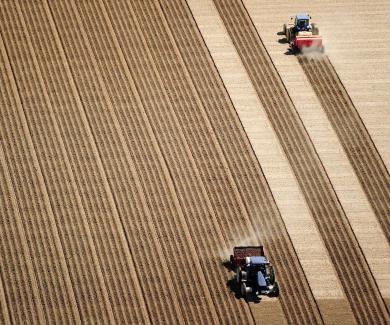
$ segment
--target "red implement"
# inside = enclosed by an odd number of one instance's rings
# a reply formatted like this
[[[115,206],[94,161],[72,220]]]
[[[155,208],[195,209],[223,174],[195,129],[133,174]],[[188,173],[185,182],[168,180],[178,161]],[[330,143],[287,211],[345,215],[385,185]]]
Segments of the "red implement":
[[[297,36],[297,37],[293,39],[292,46],[297,49],[301,50],[304,48],[312,48],[321,49],[322,47],[322,37],[318,35],[311,35],[309,36]]]
[[[264,256],[264,251],[263,246],[241,246],[237,247],[234,247],[233,251],[233,255],[230,256],[230,261],[232,265],[233,269],[234,268],[238,266],[243,266],[245,263],[245,259],[246,257],[255,256]]]

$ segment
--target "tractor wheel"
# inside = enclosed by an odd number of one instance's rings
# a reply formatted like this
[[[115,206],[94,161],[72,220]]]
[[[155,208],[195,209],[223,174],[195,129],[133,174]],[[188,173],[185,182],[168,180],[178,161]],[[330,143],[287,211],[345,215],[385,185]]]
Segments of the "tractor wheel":
[[[315,35],[319,35],[319,29],[314,23],[311,25],[312,29],[312,34]]]
[[[273,290],[272,288],[271,292],[269,292],[268,296],[271,297],[278,297],[279,295],[279,287],[278,282],[275,282],[273,286]]]
[[[248,275],[246,271],[241,271],[241,281],[244,282],[242,281],[247,281],[247,279]]]
[[[244,281],[241,285],[241,295],[245,298],[248,294],[252,292],[252,288],[247,286],[245,282]]]
[[[275,270],[273,266],[270,266],[270,277],[269,275],[270,284],[274,284],[275,282]]]
[[[286,31],[286,38],[289,43],[291,40],[291,31],[292,30],[288,29]]]
[[[238,285],[241,281],[241,274],[242,270],[241,272],[241,267],[237,267],[236,271],[236,275],[235,280],[236,278],[236,282]]]

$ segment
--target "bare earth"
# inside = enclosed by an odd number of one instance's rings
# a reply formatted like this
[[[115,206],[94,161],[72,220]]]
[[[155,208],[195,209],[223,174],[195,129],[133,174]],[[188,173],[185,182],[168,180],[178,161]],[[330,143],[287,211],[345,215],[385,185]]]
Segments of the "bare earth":
[[[304,1],[230,0],[180,0],[112,1],[41,0],[37,1],[0,1],[0,324],[63,324],[99,323],[122,324],[390,324],[390,178],[388,170],[390,153],[390,121],[389,36],[384,28],[390,11],[389,2],[379,0],[366,6],[362,1],[313,1],[307,8]],[[230,284],[233,274],[224,264],[235,245],[262,244],[276,268],[281,291],[279,298],[263,298],[259,303],[248,302],[236,295]],[[315,17],[329,48],[322,57],[285,55],[287,46],[277,34],[290,15],[307,10]],[[357,50],[355,44],[372,43],[367,34],[385,36],[376,48]],[[347,27],[357,23],[373,27],[369,34]],[[350,15],[346,21],[337,10]]]

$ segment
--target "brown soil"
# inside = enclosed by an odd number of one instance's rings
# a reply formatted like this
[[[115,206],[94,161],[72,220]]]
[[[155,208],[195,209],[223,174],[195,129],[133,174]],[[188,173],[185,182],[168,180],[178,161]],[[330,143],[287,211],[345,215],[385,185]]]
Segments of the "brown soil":
[[[327,247],[336,269],[357,321],[362,322],[369,322],[374,320],[378,322],[384,322],[389,320],[388,312],[362,252],[329,180],[289,96],[258,35],[254,26],[241,1],[235,1],[226,6],[226,2],[215,0],[214,2],[229,34],[261,100],[271,123],[281,143],[299,182],[321,234]],[[371,308],[367,309],[368,304]]]
[[[27,2],[0,2],[0,324],[82,323],[153,324],[250,324],[266,319],[268,323],[330,323],[348,318],[342,313],[349,308],[348,301],[316,301],[313,295],[267,182],[231,101],[185,0],[159,1],[109,1],[43,0]],[[225,8],[224,1],[215,1],[264,105],[297,177],[335,265],[357,320],[381,322],[387,318],[385,306],[323,169],[276,72],[240,3]],[[276,266],[282,294],[279,299],[265,299],[258,304],[248,303],[235,296],[228,284],[233,275],[223,264],[233,246],[244,240],[264,244],[268,256]],[[372,182],[366,187],[377,203],[383,184]],[[364,164],[378,163],[373,157],[358,162]]]
[[[390,177],[385,165],[378,152],[355,107],[327,56],[311,59],[304,56],[300,56],[299,61],[307,77],[310,81],[332,125],[336,132],[368,198],[388,240],[390,243]]]

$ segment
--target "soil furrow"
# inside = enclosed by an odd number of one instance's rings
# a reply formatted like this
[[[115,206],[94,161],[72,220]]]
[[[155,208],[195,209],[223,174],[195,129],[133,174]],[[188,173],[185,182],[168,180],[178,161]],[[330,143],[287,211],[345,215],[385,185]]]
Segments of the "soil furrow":
[[[276,132],[293,169],[326,245],[331,257],[335,262],[335,267],[355,315],[356,319],[360,322],[384,322],[390,320],[382,298],[350,226],[330,182],[290,98],[283,85],[280,78],[269,57],[241,1],[232,2],[228,5],[219,1],[214,1],[223,21],[251,79],[269,118]],[[373,308],[366,309],[367,304]]]
[[[115,319],[118,323],[129,322],[144,322],[148,319],[145,306],[135,273],[134,266],[123,230],[116,211],[115,203],[110,192],[105,173],[99,159],[99,154],[95,146],[93,137],[90,132],[88,122],[83,114],[83,108],[78,99],[78,95],[57,35],[56,30],[50,10],[45,3],[25,8],[25,14],[30,16],[30,21],[39,22],[49,21],[42,25],[37,24],[31,32],[39,62],[52,105],[56,110],[56,117],[67,151],[73,154],[68,155],[75,172],[79,176],[76,180],[91,229],[93,239],[98,250],[98,257],[106,284]],[[47,15],[42,17],[43,12]]]
[[[1,231],[0,252],[1,259],[0,263],[1,267],[1,275],[4,295],[1,295],[2,303],[9,312],[9,320],[13,323],[23,323],[36,324],[43,323],[45,319],[33,268],[22,223],[21,216],[18,210],[16,199],[8,169],[6,165],[2,144],[0,146],[0,213],[1,217],[0,226]],[[1,108],[10,103],[3,102],[3,96],[0,96],[0,100]],[[7,323],[8,316],[4,308],[3,322]],[[3,66],[1,66],[1,73],[3,73]]]
[[[310,163],[312,163],[313,155],[309,155],[306,160],[304,159],[300,159],[300,155],[297,155],[298,151],[293,151],[287,153],[291,155],[291,159],[297,159],[298,161],[297,167],[298,171],[297,174],[304,177],[303,182],[305,182],[308,193],[316,193],[321,198],[322,193],[318,183],[312,183],[311,180],[319,178],[318,170],[313,170],[313,175],[302,173],[305,169],[306,164],[306,169],[310,171]],[[288,133],[284,132],[285,128],[280,122],[283,120],[281,118],[277,118],[273,115],[269,116],[275,120],[271,121],[276,125],[275,129],[278,130],[278,127],[282,129],[284,134],[289,137]],[[256,71],[257,74],[261,73],[265,73],[268,79],[274,87],[281,81],[272,77],[270,71],[261,71]],[[333,213],[334,207],[327,205],[323,205],[322,199],[318,200],[320,203],[319,209],[323,209],[325,213]],[[290,140],[293,139],[292,145],[297,145],[297,140],[299,136],[296,129],[291,128],[291,135]],[[345,223],[347,227],[349,226],[344,218],[340,220],[335,220],[335,229],[331,229],[331,233],[332,233],[339,238],[339,234],[334,230],[339,228],[338,223],[340,221]],[[351,265],[351,259],[348,263],[348,258],[352,257],[352,260],[356,260],[355,256],[347,254],[341,261],[345,265]],[[354,297],[350,300],[356,300],[360,299],[360,303],[364,304],[363,301],[367,298],[356,294],[356,291]],[[272,98],[263,97],[264,102],[266,103],[266,107],[272,106]],[[284,114],[280,116],[287,119],[286,123],[292,124],[294,122],[288,114]],[[275,108],[281,111],[282,107],[286,104],[286,98],[281,97],[283,106],[276,105]],[[265,92],[262,94],[270,93],[272,89],[269,84],[266,84],[264,88]],[[346,272],[347,280],[351,280],[351,276],[357,276],[351,272],[356,272],[356,269],[352,269],[350,274]],[[348,247],[350,242],[346,242],[346,250]],[[247,41],[247,35],[244,36],[244,41]],[[255,70],[262,66],[254,66]],[[330,193],[328,192],[324,192],[324,196]],[[254,82],[259,82],[259,80],[254,80]],[[309,151],[314,149],[309,147]],[[283,95],[279,92],[279,96]],[[370,270],[366,269],[366,273]],[[300,153],[305,155],[305,152]],[[312,201],[307,203],[312,204]],[[279,90],[283,89],[281,86]],[[237,14],[235,17],[239,17]],[[275,112],[279,112],[276,109]],[[275,103],[278,104],[277,100]],[[331,194],[334,192],[330,192]]]
[[[14,98],[12,105],[5,107],[2,111],[3,115],[1,123],[2,138],[4,142],[5,158],[10,171],[11,178],[19,206],[19,210],[23,216],[23,225],[25,229],[35,273],[39,274],[37,280],[44,311],[48,322],[79,322],[79,314],[67,267],[49,199],[46,186],[41,171],[41,167],[38,162],[19,96],[16,84],[6,50],[2,47],[2,58],[7,70],[6,79],[3,84],[7,90],[7,96]],[[15,7],[11,8],[7,6],[2,5],[1,16],[2,31],[2,36],[9,47],[19,38],[13,35],[20,31],[10,30],[10,21],[18,21],[17,11]]]
[[[50,102],[29,37],[26,37],[23,42],[18,43],[21,56],[12,55],[15,75],[19,83],[19,91],[34,142],[36,148],[38,159],[44,171],[43,175],[46,181],[49,197],[51,201],[65,255],[82,320],[86,322],[113,322],[113,317],[105,286],[97,259],[94,245],[91,236],[89,226],[86,222],[85,214],[75,182],[75,178],[72,172],[68,157],[54,117],[51,113]],[[22,23],[18,29],[27,30],[27,26]]]
[[[302,292],[299,297],[283,296],[282,304],[290,320],[313,322],[312,315],[317,315],[317,321],[321,323],[317,308],[300,265],[297,260],[283,223],[256,158],[253,153],[239,120],[215,68],[209,54],[185,3],[179,1],[167,3],[162,1],[161,6],[165,14],[185,63],[214,129],[223,151],[238,188],[242,195],[243,200],[249,214],[249,218],[253,226],[262,225],[257,237],[266,245],[268,253],[276,263],[280,280],[285,288],[301,288]],[[301,276],[294,279],[295,283],[287,276],[292,268],[300,270]],[[305,305],[305,296],[307,297],[306,302],[311,300],[311,305]],[[230,243],[234,246],[234,240]],[[273,218],[268,218],[271,214]]]
[[[127,47],[122,45],[131,71],[136,68],[135,79],[136,83],[140,83],[143,90],[140,94],[145,106],[153,108],[146,112],[155,131],[159,136],[157,140],[162,149],[178,193],[182,193],[179,200],[190,228],[189,230],[195,243],[199,256],[202,256],[201,264],[203,269],[207,273],[211,284],[215,281],[220,283],[222,279],[226,279],[226,275],[220,276],[218,272],[226,273],[221,264],[209,257],[216,245],[208,240],[199,240],[208,232],[212,232],[211,239],[220,241],[221,236],[215,233],[215,225],[210,226],[209,215],[213,213],[199,179],[197,168],[193,164],[188,145],[180,129],[177,119],[171,108],[171,103],[167,97],[165,89],[155,71],[147,67],[155,64],[153,57],[146,61],[142,54],[150,50],[144,44],[149,41],[150,33],[143,39],[139,38],[142,33],[124,37],[120,35],[119,39],[128,39],[137,43]],[[220,305],[222,301],[220,284],[212,292],[215,301]],[[143,10],[136,7],[134,11],[137,17],[137,22],[142,25],[140,14]],[[227,313],[220,313],[221,320],[228,316],[234,321],[235,315],[231,316]],[[225,306],[218,305],[217,310],[228,307],[224,301]],[[117,22],[122,20],[115,17],[110,21]],[[136,78],[138,74],[144,75],[143,79]],[[129,51],[129,48],[140,49],[137,51]],[[134,28],[128,27],[125,31],[134,30]],[[204,206],[200,206],[198,202],[204,202]],[[225,291],[225,284],[223,283],[221,288]],[[146,88],[151,93],[146,95]],[[108,11],[113,15],[109,7]]]
[[[0,271],[0,323],[7,325],[11,324],[10,316],[9,314],[8,305],[5,294],[4,289],[3,280]],[[0,194],[1,196],[1,192]]]
[[[311,59],[303,57],[299,57],[298,59],[307,77],[311,83],[326,113],[342,144],[364,190],[368,198],[388,240],[390,243],[390,179],[389,174],[372,140],[353,103],[347,93],[328,57]]]
[[[237,192],[233,181],[229,177],[229,172],[226,174],[229,170],[224,159],[221,161],[221,149],[215,144],[216,140],[212,141],[208,138],[206,139],[202,134],[210,134],[212,140],[214,135],[211,126],[206,127],[210,122],[205,118],[205,114],[198,98],[190,93],[191,88],[189,80],[179,76],[185,76],[185,71],[178,70],[177,72],[167,70],[163,73],[164,77],[173,74],[175,80],[179,80],[182,89],[187,84],[187,94],[182,94],[182,98],[190,98],[189,102],[182,102],[181,98],[177,98],[173,97],[171,101],[178,104],[174,108],[178,111],[178,115],[181,125],[185,126],[184,130],[189,141],[193,142],[191,149],[201,172],[206,175],[203,178],[209,193],[213,206],[217,207],[216,212],[224,233],[231,244],[237,239],[237,234],[244,233],[250,236],[255,232],[247,218],[245,210]],[[159,54],[158,56],[167,58],[166,62],[175,62],[179,59],[167,50],[174,46],[171,44],[157,44],[152,47],[158,49],[162,49],[166,48],[165,52]],[[232,228],[231,230],[226,232],[226,224],[229,224],[241,226],[241,230]],[[165,84],[171,89],[175,86],[166,80]],[[184,118],[189,112],[194,116],[189,118],[189,122]],[[158,17],[150,17],[149,21],[158,21]],[[160,35],[162,35],[161,28],[158,28]],[[243,222],[239,222],[240,218],[244,218]],[[198,103],[197,107],[191,103]],[[147,11],[152,13],[152,8]],[[180,66],[176,63],[175,67]],[[224,195],[218,195],[219,192]],[[220,166],[218,171],[217,167]]]
[[[86,108],[88,117],[93,128],[96,133],[95,137],[99,142],[99,147],[105,168],[111,172],[110,184],[116,195],[116,203],[122,217],[130,220],[134,218],[134,213],[129,213],[128,208],[129,202],[135,202],[140,201],[132,199],[126,191],[130,191],[129,186],[125,184],[132,178],[127,173],[130,154],[123,146],[123,136],[120,132],[117,119],[112,113],[115,105],[111,105],[110,98],[106,90],[103,78],[94,82],[94,75],[99,76],[98,63],[101,57],[107,57],[106,53],[97,54],[99,60],[95,60],[92,56],[93,49],[88,46],[94,43],[84,39],[87,35],[82,32],[81,37],[75,34],[84,29],[76,10],[70,6],[60,8],[55,8],[60,12],[68,12],[69,16],[76,17],[77,22],[68,21],[64,18],[56,16],[56,20],[61,26],[60,30],[72,31],[68,36],[61,32],[62,40],[65,44],[65,48],[75,47],[79,49],[74,57],[70,58],[71,67],[78,76],[81,98]],[[155,249],[146,250],[142,249],[150,235],[144,231],[145,240],[138,236],[137,246],[141,249],[136,251],[140,262],[139,277],[149,279],[141,283],[144,291],[157,296],[151,299],[151,303],[157,305],[153,311],[153,317],[160,322],[178,322],[181,318],[180,311],[168,310],[165,299],[173,295],[170,300],[174,303],[167,306],[176,306],[175,290],[182,294],[187,294],[191,295],[191,291],[187,292],[179,291],[164,281],[171,281],[166,272],[164,278],[159,271],[162,257],[156,259]],[[165,232],[166,240],[155,244],[162,246],[169,251],[164,252],[165,256],[172,255],[176,252],[187,249],[181,247],[187,240],[174,237],[175,229],[181,229],[170,222],[172,221],[167,219],[168,223],[159,221],[155,228]],[[170,273],[172,274],[186,262],[179,256],[169,262],[171,266]],[[176,278],[182,285],[191,288],[187,278],[192,279],[188,274],[180,273]],[[148,216],[140,210],[136,215],[135,223],[139,222],[137,218],[141,219]],[[82,63],[88,60],[92,62],[92,67],[84,67]],[[167,309],[169,313],[162,320],[160,316],[164,314]],[[194,277],[191,282],[198,283],[198,278]],[[184,301],[187,296],[183,296],[179,301]],[[87,45],[83,51],[81,43]],[[69,58],[72,53],[67,53]],[[137,245],[132,243],[131,247]],[[148,172],[143,169],[143,173]],[[134,193],[138,191],[130,190]],[[143,264],[149,262],[147,266]]]

